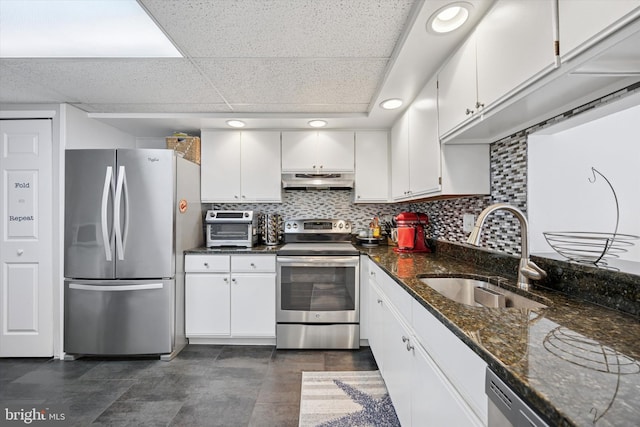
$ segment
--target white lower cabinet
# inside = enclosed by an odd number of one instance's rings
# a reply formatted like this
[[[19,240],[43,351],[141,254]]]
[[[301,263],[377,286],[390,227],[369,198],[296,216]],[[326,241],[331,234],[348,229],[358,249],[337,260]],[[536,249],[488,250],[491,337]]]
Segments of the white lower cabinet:
[[[275,309],[276,305],[275,284],[275,273],[256,273],[244,274],[238,273],[231,276],[231,336],[236,337],[275,337]]]
[[[481,426],[486,425],[486,419],[483,423],[471,409],[468,404],[460,395],[457,390],[421,346],[416,344],[412,353],[411,397],[411,406],[412,426],[419,426],[429,425],[438,426]]]
[[[420,425],[412,420],[412,378],[415,373],[411,348],[412,344],[410,334],[400,318],[395,315],[388,307],[384,314],[384,340],[387,347],[384,357],[385,370],[383,376],[399,420],[402,426]]]
[[[229,274],[191,273],[186,273],[185,306],[185,325],[187,337],[192,336],[222,336],[230,334],[230,297]]]
[[[217,343],[221,342],[260,343],[262,339],[268,339],[267,343],[275,342],[275,322],[276,290],[275,255],[185,255],[185,321],[186,335],[192,343]]]
[[[396,282],[371,261],[369,261],[368,301],[369,309],[369,343],[386,385],[402,426],[444,425],[459,426],[482,426],[487,424],[486,408],[487,402],[484,390],[484,376],[486,364],[461,341],[416,301]],[[438,324],[437,333],[430,335],[426,344],[424,336],[416,330],[416,323],[422,333],[425,326],[434,327],[432,323],[424,321],[428,318]],[[441,363],[443,354],[456,363]],[[438,352],[432,353],[431,348],[438,348]],[[463,378],[469,373],[470,379]]]

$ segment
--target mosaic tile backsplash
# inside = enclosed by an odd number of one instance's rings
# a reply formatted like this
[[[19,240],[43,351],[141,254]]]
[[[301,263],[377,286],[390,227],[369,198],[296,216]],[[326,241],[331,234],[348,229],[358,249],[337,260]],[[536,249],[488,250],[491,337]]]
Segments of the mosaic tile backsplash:
[[[463,232],[463,214],[471,214],[478,215],[485,207],[493,203],[505,202],[518,207],[526,214],[527,206],[527,139],[529,134],[583,112],[633,93],[640,91],[640,83],[634,85],[563,114],[491,144],[490,156],[491,195],[408,203],[380,204],[353,204],[352,192],[347,190],[329,191],[284,191],[282,204],[215,204],[205,205],[203,209],[241,209],[252,210],[264,213],[278,213],[284,218],[344,218],[352,221],[355,229],[367,228],[372,217],[376,215],[394,215],[403,211],[415,211],[427,213],[430,221],[428,232],[429,237],[450,242],[465,242],[468,234]],[[482,238],[482,246],[514,255],[520,255],[520,227],[518,221],[509,212],[499,211],[494,213],[487,219]]]

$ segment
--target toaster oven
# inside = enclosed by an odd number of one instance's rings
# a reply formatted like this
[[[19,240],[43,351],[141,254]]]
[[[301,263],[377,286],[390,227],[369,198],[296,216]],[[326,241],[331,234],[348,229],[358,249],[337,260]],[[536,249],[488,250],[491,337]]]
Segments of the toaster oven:
[[[257,223],[257,215],[252,211],[224,211],[208,210],[205,218],[206,230],[206,246],[209,248],[227,246],[251,247],[257,243],[258,236]]]

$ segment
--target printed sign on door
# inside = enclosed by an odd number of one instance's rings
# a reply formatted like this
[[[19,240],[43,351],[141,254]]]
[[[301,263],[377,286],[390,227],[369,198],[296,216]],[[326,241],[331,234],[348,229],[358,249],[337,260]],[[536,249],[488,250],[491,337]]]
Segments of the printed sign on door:
[[[9,239],[22,238],[37,238],[36,215],[36,199],[37,171],[7,172],[7,186],[6,190],[8,194],[8,231],[7,236]]]

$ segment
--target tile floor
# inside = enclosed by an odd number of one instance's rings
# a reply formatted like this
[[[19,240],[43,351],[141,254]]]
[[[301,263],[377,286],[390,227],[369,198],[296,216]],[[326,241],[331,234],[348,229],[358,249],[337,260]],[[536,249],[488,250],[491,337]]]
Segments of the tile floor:
[[[171,362],[143,358],[115,359],[82,358],[71,362],[48,359],[0,359],[0,411],[9,405],[64,405],[68,411],[63,426],[156,426],[223,427],[248,426],[281,427],[298,425],[301,371],[327,371],[376,370],[377,366],[369,348],[352,351],[278,350],[270,346],[225,346],[189,345]]]

